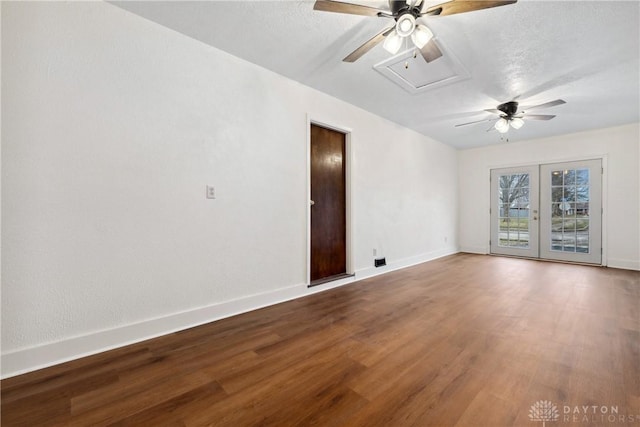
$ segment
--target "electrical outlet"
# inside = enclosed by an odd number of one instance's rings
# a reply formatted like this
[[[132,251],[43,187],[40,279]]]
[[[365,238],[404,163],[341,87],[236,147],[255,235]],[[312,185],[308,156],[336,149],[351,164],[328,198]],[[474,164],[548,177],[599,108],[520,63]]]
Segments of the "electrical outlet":
[[[206,189],[206,198],[209,199],[215,199],[215,188],[212,186],[207,186]]]

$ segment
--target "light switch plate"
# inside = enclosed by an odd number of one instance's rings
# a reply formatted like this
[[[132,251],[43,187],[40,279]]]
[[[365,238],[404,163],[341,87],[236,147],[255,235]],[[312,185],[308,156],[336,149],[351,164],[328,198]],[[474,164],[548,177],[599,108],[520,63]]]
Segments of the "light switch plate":
[[[207,186],[206,189],[206,195],[207,199],[215,199],[215,188],[212,186]]]

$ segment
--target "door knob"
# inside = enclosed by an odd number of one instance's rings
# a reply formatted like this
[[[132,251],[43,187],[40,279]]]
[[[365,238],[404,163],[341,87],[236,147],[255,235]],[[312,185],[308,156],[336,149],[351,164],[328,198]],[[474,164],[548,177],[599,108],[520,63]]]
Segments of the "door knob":
[[[313,206],[315,205],[315,202],[312,200],[310,200],[310,205]]]

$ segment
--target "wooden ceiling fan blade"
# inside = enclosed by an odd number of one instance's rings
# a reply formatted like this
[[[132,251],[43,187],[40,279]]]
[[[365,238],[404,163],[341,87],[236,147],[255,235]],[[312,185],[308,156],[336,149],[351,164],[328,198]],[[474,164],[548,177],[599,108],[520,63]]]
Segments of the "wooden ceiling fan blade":
[[[436,43],[434,39],[431,39],[420,51],[423,57],[427,63],[431,62],[436,59],[443,55],[441,51]]]
[[[523,119],[528,120],[550,120],[555,117],[557,116],[553,115],[529,115],[527,114],[523,116]]]
[[[484,111],[495,114],[499,114],[499,115],[503,114],[503,112],[497,109],[485,109]]]
[[[329,0],[316,0],[314,6],[314,10],[341,13],[369,16],[378,16],[379,11],[381,10],[371,7]]]
[[[491,118],[490,119],[486,119],[469,122],[455,125],[454,127],[460,127],[478,123],[486,122],[490,121],[494,121],[497,119]]]
[[[548,108],[559,105],[561,105],[566,103],[567,102],[561,99],[556,100],[541,104],[532,106],[522,107],[521,108],[522,111],[529,111],[533,109]]]
[[[422,15],[436,15],[443,16],[474,11],[479,10],[512,4],[517,2],[517,0],[453,0],[448,2],[430,7],[422,11]]]
[[[393,31],[394,27],[389,27],[391,28],[386,28],[381,31],[352,52],[348,56],[343,59],[343,62],[354,62],[378,44],[389,34]]]

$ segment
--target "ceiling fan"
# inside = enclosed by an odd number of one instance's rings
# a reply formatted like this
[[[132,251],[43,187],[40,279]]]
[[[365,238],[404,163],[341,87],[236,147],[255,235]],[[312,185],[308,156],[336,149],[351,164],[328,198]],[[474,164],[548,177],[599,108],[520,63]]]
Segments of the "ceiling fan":
[[[330,0],[316,0],[314,10],[369,16],[374,16],[395,19],[395,25],[384,29],[375,35],[343,59],[344,62],[354,62],[378,44],[384,40],[383,48],[393,54],[397,53],[405,40],[410,37],[413,43],[420,51],[425,61],[430,62],[442,56],[442,52],[432,39],[433,35],[429,28],[417,20],[425,16],[443,16],[502,6],[514,3],[518,0],[455,0],[429,7],[424,0],[389,0],[389,11],[366,6]]]
[[[536,109],[548,108],[567,103],[561,99],[552,101],[537,105],[524,107],[520,108],[518,102],[512,101],[498,105],[496,109],[485,109],[484,111],[491,113],[500,115],[500,117],[495,123],[493,127],[500,133],[506,133],[510,128],[519,129],[524,125],[524,119],[531,120],[551,120],[556,115],[535,115],[527,114],[527,112]],[[495,120],[495,118],[490,118],[456,125],[454,126],[457,127]]]

